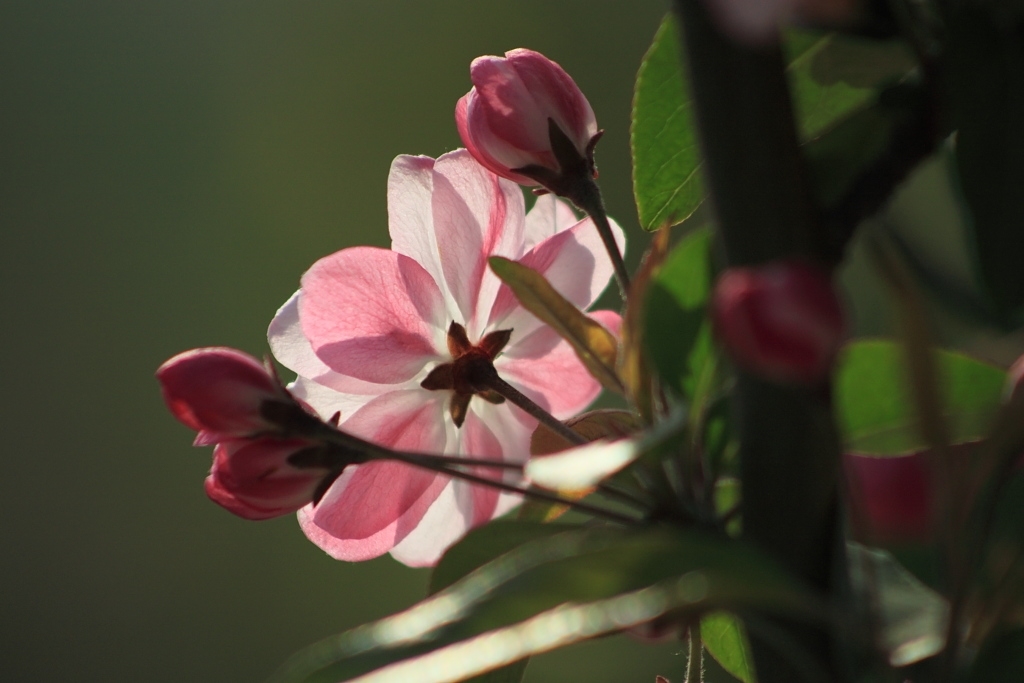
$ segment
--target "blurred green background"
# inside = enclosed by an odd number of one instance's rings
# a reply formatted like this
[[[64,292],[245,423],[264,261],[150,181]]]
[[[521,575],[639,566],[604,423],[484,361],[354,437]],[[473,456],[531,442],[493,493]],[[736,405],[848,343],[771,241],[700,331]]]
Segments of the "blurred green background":
[[[628,118],[634,74],[667,3],[658,2],[519,0],[515,2],[355,0],[284,2],[189,0],[167,2],[8,0],[0,4],[0,248],[4,316],[3,474],[0,478],[0,579],[0,681],[260,681],[297,648],[339,630],[408,606],[423,594],[428,574],[385,559],[354,565],[334,562],[304,538],[292,517],[260,523],[242,522],[206,500],[202,490],[210,450],[190,448],[191,434],[164,409],[153,374],[164,359],[191,346],[229,345],[262,355],[267,324],[315,259],[352,244],[387,244],[385,189],[389,163],[399,153],[438,155],[459,146],[452,115],[456,99],[467,91],[470,59],[522,46],[540,50],[565,66],[588,95],[606,133],[597,153],[610,212],[636,235],[628,151]],[[529,681],[653,681],[655,672],[680,680],[685,660],[677,644],[653,647],[616,637],[538,659],[530,666]],[[633,241],[633,262],[643,242]]]

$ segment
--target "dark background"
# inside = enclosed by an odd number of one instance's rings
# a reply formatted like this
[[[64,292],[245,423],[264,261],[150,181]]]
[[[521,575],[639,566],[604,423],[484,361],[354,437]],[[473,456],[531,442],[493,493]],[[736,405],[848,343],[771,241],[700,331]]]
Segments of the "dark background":
[[[389,162],[399,153],[438,155],[459,146],[452,114],[456,100],[469,89],[468,66],[473,57],[523,46],[539,50],[562,64],[585,90],[607,133],[597,152],[609,211],[637,236],[628,158],[628,118],[635,71],[667,5],[661,2],[519,0],[515,2],[346,0],[273,2],[222,0],[144,2],[8,0],[0,4],[0,240],[3,463],[0,478],[0,681],[259,681],[295,649],[339,630],[404,608],[422,596],[428,575],[385,558],[357,565],[334,562],[304,538],[291,516],[258,524],[237,519],[206,500],[202,490],[210,449],[192,449],[190,432],[170,418],[152,373],[168,356],[195,346],[230,345],[261,356],[268,322],[314,260],[343,247],[364,243],[387,245],[385,188]],[[614,637],[535,660],[529,681],[653,681],[656,671],[680,680],[685,660],[678,645],[653,647]],[[631,243],[634,263],[644,240]]]

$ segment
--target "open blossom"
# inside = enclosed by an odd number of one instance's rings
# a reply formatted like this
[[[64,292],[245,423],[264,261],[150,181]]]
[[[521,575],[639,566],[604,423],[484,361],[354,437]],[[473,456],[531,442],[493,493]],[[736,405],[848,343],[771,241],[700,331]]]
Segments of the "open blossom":
[[[538,167],[556,175],[565,170],[552,141],[551,126],[555,126],[575,149],[575,153],[589,174],[593,174],[592,148],[599,135],[595,115],[588,101],[572,79],[559,65],[541,54],[527,49],[516,49],[506,53],[505,57],[487,56],[478,57],[471,64],[472,89],[457,103],[456,123],[464,144],[479,162],[496,174],[528,186],[539,185],[537,178],[518,172],[526,167]]]
[[[215,445],[213,465],[205,483],[206,494],[215,502],[237,515],[252,520],[267,519],[295,511],[313,501],[341,470],[341,460],[330,466],[326,457],[309,457],[321,452],[323,447],[309,440],[285,436],[288,421],[303,415],[303,409],[261,362],[246,354],[231,348],[211,347],[190,350],[177,355],[162,364],[156,373],[165,401],[176,418],[198,432],[195,446]]]
[[[502,378],[560,419],[575,415],[595,398],[600,389],[565,342],[525,310],[488,267],[487,258],[496,254],[539,270],[569,301],[586,310],[607,285],[613,269],[589,220],[577,221],[570,208],[552,197],[543,197],[526,217],[521,189],[484,169],[463,149],[437,158],[402,156],[394,161],[389,178],[388,203],[392,250],[354,246],[320,260],[303,276],[300,290],[281,308],[268,333],[276,358],[299,375],[291,390],[325,417],[341,411],[344,431],[396,449],[522,462],[527,458],[535,420],[491,392],[476,392],[459,380],[464,363],[473,359],[491,361]],[[335,558],[366,560],[388,552],[409,565],[430,565],[467,530],[507,511],[519,501],[513,496],[396,462],[380,461],[347,468],[318,503],[300,510],[300,523],[307,536]],[[592,316],[614,330],[620,322],[616,313],[597,311]],[[480,476],[497,476],[481,469]]]

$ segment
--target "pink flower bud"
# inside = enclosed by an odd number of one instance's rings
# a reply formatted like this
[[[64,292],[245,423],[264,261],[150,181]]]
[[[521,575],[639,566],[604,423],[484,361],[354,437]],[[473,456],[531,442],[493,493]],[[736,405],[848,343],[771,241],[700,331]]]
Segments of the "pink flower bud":
[[[844,318],[841,304],[826,272],[810,265],[798,262],[778,262],[759,267],[729,269],[718,278],[712,298],[712,316],[717,337],[737,364],[755,374],[779,383],[817,384],[826,378],[842,342],[844,333]]]
[[[870,543],[884,543],[927,539],[933,528],[933,490],[931,472],[926,451],[901,456],[885,457],[848,453],[844,455],[843,461],[849,488],[851,513],[854,532],[858,539]]]
[[[599,134],[594,113],[587,100],[570,76],[557,64],[539,53],[524,48],[506,52],[506,57],[483,56],[473,60],[471,67],[472,89],[456,105],[456,121],[462,141],[478,162],[496,174],[524,185],[533,186],[541,183],[532,176],[519,172],[528,167],[538,167],[554,176],[560,176],[565,171],[567,150],[558,149],[553,141],[549,120],[571,144],[579,161],[584,161],[588,174],[593,175],[592,148]]]
[[[304,453],[315,454],[315,444],[299,439],[282,439],[271,437],[252,439],[232,439],[220,443],[215,447],[213,466],[205,482],[205,490],[210,499],[238,516],[252,520],[267,519],[296,511],[318,498],[338,473],[327,466],[327,458],[307,458],[313,462],[305,463],[301,459]]]
[[[813,25],[838,26],[852,21],[856,16],[858,0],[705,0],[711,14],[725,32],[735,40],[747,44],[756,45],[779,41],[779,29],[789,23],[809,23]]]
[[[198,442],[204,444],[220,441],[222,436],[249,436],[275,428],[260,413],[265,401],[291,401],[290,397],[262,363],[249,355],[233,349],[221,347],[212,347],[191,350],[178,354],[161,365],[157,372],[164,399],[174,416],[189,427],[200,432]]]

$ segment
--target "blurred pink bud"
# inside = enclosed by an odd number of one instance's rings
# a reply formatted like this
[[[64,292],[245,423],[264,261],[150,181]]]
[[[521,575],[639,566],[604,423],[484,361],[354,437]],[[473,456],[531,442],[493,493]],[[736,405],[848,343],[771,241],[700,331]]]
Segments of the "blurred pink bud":
[[[205,490],[210,499],[238,516],[252,520],[262,520],[293,512],[318,499],[338,474],[331,468],[326,457],[317,457],[319,452],[313,443],[299,439],[283,439],[272,437],[262,437],[254,439],[233,439],[221,442],[215,447],[213,465],[205,483]]]
[[[709,10],[722,29],[736,41],[750,45],[758,45],[778,41],[780,27],[790,23],[834,26],[849,22],[856,17],[858,0],[706,0]]]
[[[506,53],[505,57],[483,56],[473,60],[471,67],[472,90],[457,102],[456,121],[463,142],[475,159],[493,173],[527,186],[546,184],[534,176],[557,177],[579,170],[565,167],[577,164],[590,176],[594,176],[593,147],[599,136],[595,115],[586,98],[568,74],[557,64],[539,53],[525,49],[516,49]]]
[[[845,454],[843,460],[850,491],[850,506],[855,535],[862,541],[870,543],[884,543],[927,539],[932,531],[933,509],[933,487],[927,451],[898,456],[875,456],[851,453]]]
[[[291,401],[290,397],[262,363],[243,352],[223,347],[209,347],[182,352],[167,361],[156,371],[164,399],[174,416],[187,426],[200,432],[197,442],[205,446],[227,436],[249,436],[275,428],[260,414],[264,401]]]
[[[811,265],[791,261],[774,263],[759,267],[729,269],[718,278],[712,297],[712,315],[717,338],[737,364],[755,374],[780,383],[817,384],[826,378],[843,340],[844,322],[842,307],[827,272]]]

